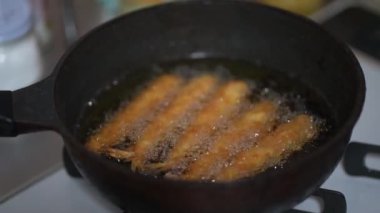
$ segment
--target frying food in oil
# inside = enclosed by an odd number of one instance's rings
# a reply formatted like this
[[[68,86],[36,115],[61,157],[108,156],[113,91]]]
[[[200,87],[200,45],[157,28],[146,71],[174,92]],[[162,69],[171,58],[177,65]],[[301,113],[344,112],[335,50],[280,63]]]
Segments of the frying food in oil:
[[[306,115],[298,115],[287,123],[282,124],[275,130],[261,140],[258,141],[255,145],[248,149],[243,151],[236,156],[229,165],[222,169],[219,173],[215,175],[215,179],[219,181],[228,181],[238,179],[244,177],[252,176],[268,168],[277,164],[293,152],[301,149],[304,144],[309,141],[315,136],[317,129],[310,116]]]
[[[163,75],[154,81],[133,101],[126,106],[121,108],[113,117],[113,118],[109,121],[92,136],[86,144],[87,148],[95,152],[102,152],[104,148],[107,148],[124,140],[127,136],[132,137],[132,135],[128,135],[133,131],[137,131],[135,128],[142,121],[153,115],[155,111],[159,108],[159,106],[170,99],[181,86],[183,79],[175,75]]]
[[[190,180],[209,179],[213,177],[218,171],[222,169],[227,162],[237,153],[245,148],[246,146],[251,145],[270,132],[274,125],[277,112],[277,105],[270,101],[261,101],[253,106],[253,107],[239,117],[231,124],[231,128],[221,134],[211,145],[206,153],[200,156],[195,162],[190,165],[185,174],[181,176],[181,178]]]
[[[241,107],[249,92],[248,86],[243,81],[231,81],[220,87],[220,88],[217,92],[198,114],[195,116],[194,120],[179,139],[170,152],[168,158],[158,166],[166,169],[164,170],[173,169],[183,169],[181,164],[185,164],[190,160],[200,154],[201,151],[205,149],[211,138],[219,129],[225,121],[230,120],[239,109]]]
[[[154,120],[149,124],[143,132],[140,138],[136,141],[136,145],[134,147],[134,156],[132,162],[132,168],[134,169],[143,170],[146,163],[150,156],[154,157],[156,156],[152,156],[152,152],[158,152],[160,148],[159,146],[167,146],[171,144],[161,144],[173,139],[173,133],[176,128],[185,128],[186,124],[184,124],[187,118],[186,117],[192,116],[216,87],[218,79],[211,75],[203,75],[192,80],[178,92],[176,97],[162,113],[158,114]]]
[[[303,113],[294,113],[283,103],[273,98],[261,98],[254,101],[249,97],[255,93],[261,93],[250,86],[246,81],[238,80],[227,80],[213,74],[203,74],[187,79],[178,74],[165,74],[153,81],[133,99],[127,104],[119,109],[110,120],[106,121],[87,141],[86,146],[90,151],[116,159],[122,162],[130,162],[132,170],[146,174],[163,175],[168,178],[197,181],[212,180],[221,182],[230,181],[253,176],[283,162],[289,155],[299,150],[318,135],[319,131],[313,116]],[[126,147],[124,142],[127,138],[130,142]]]

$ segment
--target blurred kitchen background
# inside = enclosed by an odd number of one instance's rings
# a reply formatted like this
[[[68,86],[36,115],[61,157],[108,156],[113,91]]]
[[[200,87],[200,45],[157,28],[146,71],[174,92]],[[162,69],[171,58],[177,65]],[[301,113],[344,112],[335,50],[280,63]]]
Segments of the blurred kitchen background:
[[[96,26],[117,16],[153,5],[173,1],[175,0],[0,0],[0,90],[14,90],[31,84],[49,75],[60,57],[68,47],[80,37]],[[15,138],[0,138],[0,205],[6,204],[8,199],[12,200],[12,196],[44,177],[58,170],[62,170],[62,153],[63,143],[59,135],[53,132],[41,132],[19,136]],[[256,0],[263,3],[283,8],[310,18],[321,23],[329,19],[349,7],[358,5],[375,14],[380,14],[380,0]],[[5,34],[5,28],[11,23],[15,23],[23,18],[29,23],[19,27],[25,31],[18,36],[7,35],[2,41],[1,33]],[[24,3],[29,5],[30,14],[26,11],[18,11]],[[10,16],[6,10],[10,8],[14,11]]]

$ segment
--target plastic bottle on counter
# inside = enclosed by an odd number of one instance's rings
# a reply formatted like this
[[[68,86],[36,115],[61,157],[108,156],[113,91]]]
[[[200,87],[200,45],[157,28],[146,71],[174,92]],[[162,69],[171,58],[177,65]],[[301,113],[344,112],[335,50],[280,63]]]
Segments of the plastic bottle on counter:
[[[28,0],[0,0],[0,90],[15,90],[29,85],[37,81],[42,77],[43,71],[41,55],[36,36],[34,34],[32,30],[33,22],[33,17],[31,5]]]

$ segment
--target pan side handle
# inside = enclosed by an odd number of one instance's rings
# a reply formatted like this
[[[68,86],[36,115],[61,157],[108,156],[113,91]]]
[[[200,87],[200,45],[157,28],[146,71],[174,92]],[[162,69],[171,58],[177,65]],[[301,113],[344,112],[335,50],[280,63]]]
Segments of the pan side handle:
[[[39,82],[28,87],[13,91],[0,91],[0,136],[16,136],[25,133],[46,130],[58,130],[58,126],[59,120],[55,111],[54,98],[54,80],[51,76]]]

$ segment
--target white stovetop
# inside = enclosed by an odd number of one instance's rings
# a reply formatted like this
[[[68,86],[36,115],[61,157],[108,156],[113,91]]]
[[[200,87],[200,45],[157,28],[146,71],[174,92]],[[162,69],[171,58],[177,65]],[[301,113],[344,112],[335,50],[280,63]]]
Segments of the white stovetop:
[[[13,213],[27,212],[29,213],[52,212],[58,213],[77,212],[105,213],[110,212],[121,212],[117,208],[101,197],[88,183],[81,179],[70,178],[62,168],[56,172],[38,182],[16,195],[12,198],[0,205],[0,212]],[[362,177],[357,177],[347,176],[340,164],[329,179],[324,183],[323,188],[330,189],[342,192],[345,196],[347,201],[347,212],[352,213],[360,212],[373,213],[380,212],[380,203],[378,197],[380,190],[380,180],[373,179]],[[380,107],[380,62],[377,61],[357,52],[360,61],[365,73],[367,88],[366,100],[361,118],[355,128],[351,140],[380,145],[380,132],[378,128],[378,121],[380,121],[380,113],[377,112]],[[313,211],[318,211],[319,207],[316,201],[309,199],[307,201],[299,205],[297,209]],[[368,159],[368,163],[380,169],[380,159]]]

